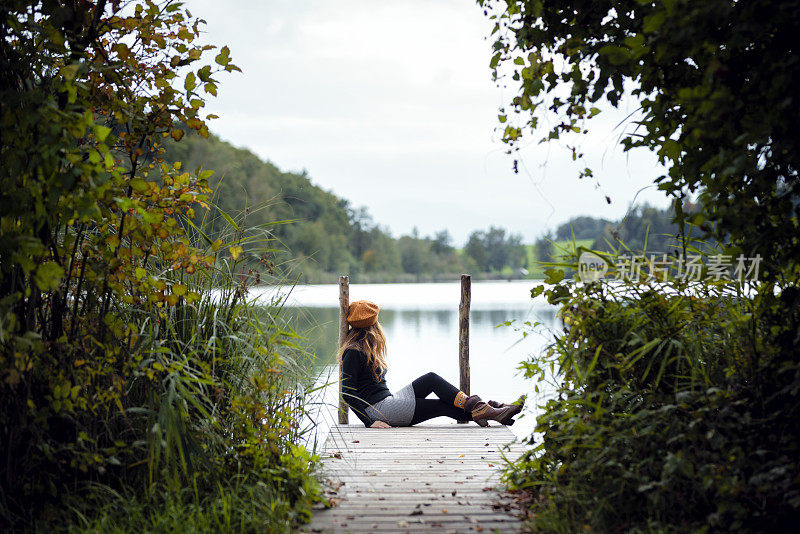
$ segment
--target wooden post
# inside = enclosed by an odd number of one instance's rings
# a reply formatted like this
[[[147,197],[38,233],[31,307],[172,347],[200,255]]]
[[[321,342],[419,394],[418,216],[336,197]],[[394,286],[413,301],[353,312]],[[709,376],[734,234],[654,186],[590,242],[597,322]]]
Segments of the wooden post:
[[[470,379],[469,356],[469,327],[470,315],[471,293],[471,276],[466,274],[462,274],[461,279],[461,295],[459,309],[459,359],[460,381],[460,388],[465,394],[470,395]],[[468,421],[459,421],[459,423],[465,423]]]
[[[341,347],[344,343],[349,330],[349,326],[347,322],[347,318],[349,310],[349,276],[339,276],[339,302],[340,306],[339,323],[339,332],[338,347]],[[349,408],[343,397],[342,386],[342,366],[339,362],[339,399],[338,420],[339,424],[348,424],[349,416]]]

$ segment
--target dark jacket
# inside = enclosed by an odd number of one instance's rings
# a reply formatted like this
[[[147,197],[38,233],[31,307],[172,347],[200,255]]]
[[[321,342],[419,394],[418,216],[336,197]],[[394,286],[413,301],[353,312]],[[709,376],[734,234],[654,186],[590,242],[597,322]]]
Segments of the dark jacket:
[[[347,349],[342,356],[342,394],[345,401],[367,427],[371,426],[375,421],[366,414],[366,407],[382,400],[391,395],[383,375],[378,381],[373,373],[366,354],[354,349]]]

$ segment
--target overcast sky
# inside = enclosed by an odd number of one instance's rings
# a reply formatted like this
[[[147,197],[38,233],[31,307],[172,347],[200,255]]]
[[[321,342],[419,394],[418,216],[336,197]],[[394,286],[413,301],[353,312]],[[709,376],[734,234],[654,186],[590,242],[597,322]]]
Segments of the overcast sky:
[[[467,0],[405,0],[399,3],[374,0],[266,0],[190,0],[185,3],[194,16],[205,18],[208,41],[230,47],[233,60],[244,72],[222,75],[219,97],[209,102],[207,110],[221,116],[211,123],[211,130],[237,147],[245,147],[284,170],[307,171],[313,183],[344,198],[355,207],[366,206],[376,222],[388,228],[394,236],[410,233],[415,226],[425,236],[447,228],[459,246],[472,231],[495,225],[520,234],[529,242],[574,216],[583,215],[618,219],[624,215],[638,191],[637,201],[666,206],[666,199],[651,183],[663,171],[649,152],[624,154],[616,142],[621,131],[614,126],[637,106],[605,111],[582,147],[600,183],[576,179],[584,164],[574,163],[564,145],[531,143],[520,153],[520,173],[516,175],[497,131],[497,110],[511,94],[495,86],[489,71],[491,25],[474,2]]]

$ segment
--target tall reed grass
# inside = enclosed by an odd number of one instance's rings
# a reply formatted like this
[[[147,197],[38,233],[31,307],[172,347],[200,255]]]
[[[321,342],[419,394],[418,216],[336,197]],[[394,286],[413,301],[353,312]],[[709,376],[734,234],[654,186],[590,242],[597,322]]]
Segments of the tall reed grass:
[[[149,276],[183,295],[173,306],[136,306],[114,301],[111,310],[119,322],[137,326],[128,348],[131,366],[119,412],[110,420],[97,420],[118,442],[119,454],[101,459],[112,477],[84,483],[35,522],[42,529],[56,518],[70,531],[115,532],[244,532],[251,531],[290,532],[294,525],[310,518],[311,506],[319,501],[320,489],[316,476],[317,458],[300,445],[304,433],[314,430],[305,408],[314,391],[311,376],[313,359],[282,313],[282,300],[278,295],[266,302],[253,302],[247,295],[250,285],[264,281],[282,282],[269,260],[273,242],[268,228],[243,228],[228,215],[217,212],[217,220],[209,221],[211,210],[197,221],[186,220],[187,240],[216,257],[212,267],[189,274],[153,260],[149,265]],[[213,223],[217,229],[212,238],[203,230]],[[221,233],[219,219],[228,224]]]

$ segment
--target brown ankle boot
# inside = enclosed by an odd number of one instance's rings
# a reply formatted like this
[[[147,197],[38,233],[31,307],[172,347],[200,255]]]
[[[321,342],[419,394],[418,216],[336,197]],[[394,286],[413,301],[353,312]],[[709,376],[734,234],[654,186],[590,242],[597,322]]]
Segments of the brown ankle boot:
[[[475,395],[470,395],[465,401],[463,406],[464,412],[471,413],[478,404],[482,402],[482,400],[479,396]]]
[[[522,408],[515,405],[510,405],[503,408],[495,408],[486,403],[481,401],[476,404],[472,411],[472,419],[482,427],[488,426],[488,420],[494,420],[506,425],[503,421],[507,421],[513,416],[512,413],[516,413]]]
[[[513,404],[509,404],[498,402],[493,400],[489,400],[488,403],[491,407],[501,409],[510,406],[518,408],[507,416],[509,417],[500,422],[501,424],[509,426],[513,425],[515,421],[513,418],[516,415],[521,411],[524,405],[526,399],[526,395],[522,394]]]

